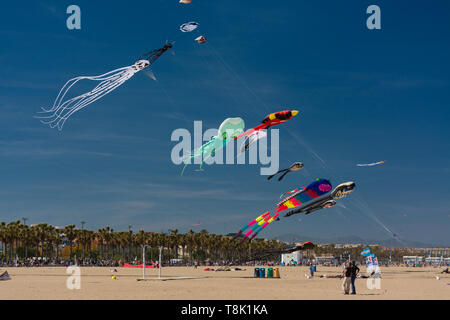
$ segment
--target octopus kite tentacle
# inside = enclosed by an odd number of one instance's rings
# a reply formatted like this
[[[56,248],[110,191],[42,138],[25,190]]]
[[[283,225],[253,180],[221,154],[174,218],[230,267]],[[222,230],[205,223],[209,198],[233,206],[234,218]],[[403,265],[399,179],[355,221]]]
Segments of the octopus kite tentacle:
[[[149,62],[146,60],[140,60],[130,66],[117,69],[99,76],[83,76],[70,79],[63,87],[60,91],[51,109],[42,108],[43,112],[47,114],[46,116],[36,116],[36,118],[45,119],[49,120],[41,120],[42,123],[47,124],[52,128],[57,127],[61,131],[66,120],[74,113],[106,95],[120,86],[132,77],[138,72],[149,66]],[[82,80],[101,81],[93,90],[73,98],[63,101],[67,93],[75,84]]]
[[[48,109],[44,108],[39,113],[44,115],[34,116],[37,118],[42,119],[41,122],[48,125],[52,128],[57,127],[61,131],[65,122],[72,114],[94,102],[116,89],[132,77],[138,72],[148,67],[154,62],[166,51],[173,47],[173,43],[168,43],[162,48],[151,51],[145,54],[137,61],[132,65],[125,67],[119,68],[97,76],[81,76],[73,78],[66,82],[58,94],[54,102],[52,107]],[[100,83],[92,90],[81,95],[65,100],[66,95],[73,86],[81,80],[99,81]]]

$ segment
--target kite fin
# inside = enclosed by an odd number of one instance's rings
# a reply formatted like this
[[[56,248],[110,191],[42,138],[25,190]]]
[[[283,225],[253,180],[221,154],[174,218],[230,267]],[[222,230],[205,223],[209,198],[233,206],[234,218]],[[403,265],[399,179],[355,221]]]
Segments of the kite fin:
[[[145,70],[144,73],[150,78],[155,81],[157,81],[157,79],[153,71],[149,68]]]

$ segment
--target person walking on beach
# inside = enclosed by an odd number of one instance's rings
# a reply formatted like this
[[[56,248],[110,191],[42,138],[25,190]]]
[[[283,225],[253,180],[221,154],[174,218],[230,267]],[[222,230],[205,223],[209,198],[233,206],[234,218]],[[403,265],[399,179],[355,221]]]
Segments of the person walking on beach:
[[[351,264],[351,281],[352,293],[350,294],[356,294],[355,283],[356,278],[360,270],[357,266],[354,260]]]
[[[350,263],[349,263],[345,265],[347,266],[346,267],[343,272],[343,279],[342,286],[345,295],[349,294],[351,281],[352,268]]]
[[[310,270],[310,276],[313,277],[314,275],[315,268],[313,264],[311,264],[309,268]]]

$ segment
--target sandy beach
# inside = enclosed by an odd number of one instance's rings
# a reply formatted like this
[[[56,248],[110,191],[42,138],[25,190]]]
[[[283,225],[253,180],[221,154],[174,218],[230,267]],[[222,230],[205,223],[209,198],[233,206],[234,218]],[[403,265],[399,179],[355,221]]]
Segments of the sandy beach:
[[[281,279],[263,278],[253,278],[253,267],[242,267],[246,271],[204,271],[205,266],[197,269],[190,267],[166,267],[162,269],[162,277],[207,277],[205,278],[161,281],[157,280],[137,281],[142,275],[142,269],[126,268],[117,268],[117,272],[113,274],[108,267],[81,267],[81,289],[69,290],[65,284],[69,276],[64,267],[44,267],[40,268],[0,268],[0,273],[7,270],[13,280],[0,281],[0,300],[31,299],[61,299],[65,300],[78,299],[86,300],[107,299],[121,300],[132,299],[144,300],[161,299],[165,300],[176,299],[182,300],[189,299],[235,300],[244,299],[254,300],[281,299],[342,299],[346,300],[365,299],[431,299],[446,300],[450,299],[450,274],[438,274],[442,269],[430,267],[426,268],[382,267],[381,289],[369,290],[366,285],[366,279],[356,279],[357,295],[343,295],[340,278],[320,278],[320,275],[338,275],[341,269],[332,267],[319,267],[313,280],[305,277],[308,272],[308,267],[279,267]],[[146,273],[147,277],[153,279],[158,276],[158,269],[147,269]],[[111,279],[112,275],[116,276],[116,280]],[[435,279],[438,275],[440,280]]]

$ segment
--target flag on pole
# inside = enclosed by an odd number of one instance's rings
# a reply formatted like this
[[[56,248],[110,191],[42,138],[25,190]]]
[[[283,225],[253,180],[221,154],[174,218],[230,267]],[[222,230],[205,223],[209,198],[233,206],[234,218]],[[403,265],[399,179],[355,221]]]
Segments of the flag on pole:
[[[368,247],[366,248],[361,252],[361,256],[365,256],[366,257],[370,255],[371,254],[370,252],[370,248]]]

